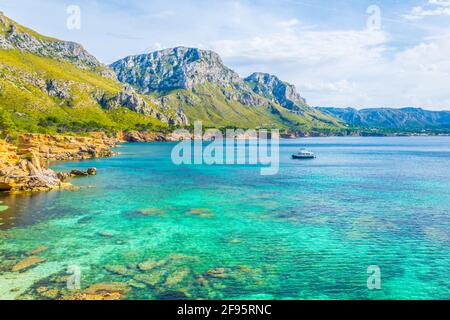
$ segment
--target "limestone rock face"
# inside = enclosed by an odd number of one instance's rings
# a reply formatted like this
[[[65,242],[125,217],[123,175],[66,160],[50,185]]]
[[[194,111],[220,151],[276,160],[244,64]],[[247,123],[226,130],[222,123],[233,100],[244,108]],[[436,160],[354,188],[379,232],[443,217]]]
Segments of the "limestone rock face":
[[[125,85],[123,91],[112,97],[104,95],[98,100],[102,107],[108,110],[114,110],[123,107],[125,107],[135,112],[155,118],[165,123],[176,125],[188,125],[189,123],[186,116],[182,110],[175,112],[165,114],[161,112],[147,101],[140,95],[129,85]],[[159,103],[153,100],[153,104],[157,104]]]
[[[113,63],[111,66],[116,72],[120,81],[131,84],[136,87],[140,88],[142,92],[147,93],[155,91],[166,91],[176,89],[188,89],[192,90],[197,84],[212,83],[226,85],[230,83],[237,83],[242,82],[237,73],[225,67],[219,55],[211,51],[200,50],[195,48],[178,47],[178,48],[169,49],[136,56],[131,56]]]
[[[107,137],[105,134],[97,133],[87,137],[79,137],[52,135],[36,134],[22,134],[19,138],[19,154],[35,153],[39,157],[48,161],[84,160],[85,159],[105,157],[109,157],[115,154],[111,150],[111,146],[115,145],[117,141],[115,139]]]
[[[305,99],[301,97],[294,86],[281,80],[275,76],[265,73],[254,73],[244,80],[251,85],[254,92],[268,99],[273,102],[293,111],[298,111],[306,108],[307,104]]]
[[[90,54],[80,45],[76,43],[57,40],[41,36],[32,32],[16,23],[0,13],[0,28],[4,33],[4,34],[0,32],[0,49],[16,49],[46,57],[56,58],[76,64],[79,68],[90,68],[102,66],[101,64],[95,57]]]

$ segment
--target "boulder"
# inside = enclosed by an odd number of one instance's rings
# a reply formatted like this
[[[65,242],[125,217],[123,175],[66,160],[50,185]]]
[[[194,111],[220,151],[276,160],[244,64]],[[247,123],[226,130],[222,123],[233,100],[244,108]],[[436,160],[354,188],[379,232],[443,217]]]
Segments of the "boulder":
[[[88,173],[80,170],[75,169],[73,170],[69,173],[73,176],[79,177],[83,177],[88,176]]]

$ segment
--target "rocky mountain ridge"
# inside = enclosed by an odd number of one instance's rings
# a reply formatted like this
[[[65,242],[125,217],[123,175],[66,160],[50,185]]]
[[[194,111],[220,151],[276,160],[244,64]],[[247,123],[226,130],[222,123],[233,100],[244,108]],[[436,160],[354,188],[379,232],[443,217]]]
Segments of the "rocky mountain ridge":
[[[190,120],[201,120],[209,126],[277,127],[282,128],[293,128],[306,131],[317,129],[337,129],[339,126],[335,120],[308,106],[305,100],[296,91],[294,86],[284,82],[271,75],[255,74],[246,79],[241,78],[238,74],[226,66],[218,54],[212,51],[183,47],[177,47],[145,54],[127,57],[117,61],[110,65],[122,83],[130,85],[140,93],[153,96],[160,105],[167,108],[176,108],[185,112]]]
[[[386,108],[378,108],[357,110],[353,108],[329,108],[323,107],[318,109],[323,112],[339,119],[348,126],[366,128],[393,130],[410,130],[414,131],[421,130],[439,130],[450,131],[450,111],[430,111],[419,108],[404,108],[400,109]]]

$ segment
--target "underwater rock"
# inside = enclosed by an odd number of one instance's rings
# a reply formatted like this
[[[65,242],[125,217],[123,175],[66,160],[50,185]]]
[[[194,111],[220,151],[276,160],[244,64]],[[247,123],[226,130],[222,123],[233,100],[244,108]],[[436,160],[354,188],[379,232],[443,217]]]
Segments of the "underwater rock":
[[[212,210],[205,208],[194,208],[189,211],[189,215],[193,215],[198,216],[202,218],[210,218],[214,216],[214,214],[212,211]]]
[[[36,256],[32,256],[28,257],[16,264],[12,269],[13,272],[19,272],[24,271],[29,268],[37,264],[47,261],[47,259]]]
[[[99,234],[100,236],[109,238],[114,237],[114,236],[115,235],[110,232],[106,231],[103,231],[99,232]]]
[[[211,269],[206,272],[205,275],[206,277],[215,278],[226,278],[227,276],[228,270],[224,268],[214,268],[216,269]]]
[[[40,295],[45,298],[51,299],[53,300],[58,298],[59,294],[60,293],[58,289],[50,289],[47,287],[41,287],[35,290]]]
[[[161,281],[161,280],[165,273],[165,271],[161,270],[146,274],[140,274],[136,275],[133,279],[138,282],[143,283],[150,286],[154,286],[158,285]]]
[[[48,250],[50,248],[46,246],[41,246],[36,248],[35,249],[28,252],[27,251],[27,255],[37,255]]]
[[[132,287],[138,289],[145,289],[147,286],[143,283],[133,280],[132,280],[128,282],[127,283]]]
[[[200,275],[196,277],[197,282],[199,283],[201,287],[203,287],[208,288],[209,286],[209,282],[204,276]]]
[[[128,284],[120,282],[112,282],[110,283],[98,283],[91,286],[85,290],[84,289],[84,293],[91,294],[93,294],[117,292],[121,294],[125,294],[129,292],[130,290]]]
[[[168,276],[164,285],[166,287],[172,287],[177,285],[184,281],[186,279],[190,272],[190,270],[186,268],[175,272]]]
[[[150,259],[148,260],[143,262],[139,264],[138,265],[138,269],[140,269],[142,271],[148,271],[163,265],[167,262],[165,260],[161,260],[159,261]]]
[[[120,265],[107,265],[103,268],[107,271],[111,273],[119,275],[124,276],[130,275],[130,273],[126,266]]]
[[[130,286],[126,283],[112,282],[110,283],[98,283],[91,286],[85,290],[81,292],[76,293],[67,295],[62,298],[62,300],[93,300],[91,301],[100,300],[122,300],[124,296],[130,291]]]
[[[141,209],[136,211],[138,214],[148,216],[159,215],[164,213],[165,212],[161,209],[155,208],[150,208],[146,209]]]

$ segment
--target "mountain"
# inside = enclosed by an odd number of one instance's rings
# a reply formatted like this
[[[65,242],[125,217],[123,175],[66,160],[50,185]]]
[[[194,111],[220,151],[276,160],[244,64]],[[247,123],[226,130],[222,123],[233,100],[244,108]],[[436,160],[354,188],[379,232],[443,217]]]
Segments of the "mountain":
[[[150,97],[137,93],[134,89],[119,82],[111,69],[102,64],[79,44],[58,40],[41,35],[19,24],[0,13],[0,127],[1,135],[17,131],[26,132],[56,133],[63,132],[109,131],[166,128],[170,125],[187,125],[186,116],[178,110],[162,107]]]
[[[217,127],[238,126],[243,128],[272,127],[305,131],[321,130],[326,131],[339,130],[340,126],[334,118],[307,106],[305,102],[295,91],[294,87],[271,76],[278,81],[255,82],[253,76],[243,80],[237,73],[225,66],[219,55],[215,52],[194,48],[178,47],[145,54],[127,57],[110,65],[117,75],[119,81],[130,85],[140,93],[149,95],[158,101],[161,106],[172,109],[177,108],[185,113],[191,122],[198,120],[202,120],[205,126]]]
[[[437,130],[450,131],[450,111],[429,111],[418,108],[409,108],[397,109],[381,108],[357,110],[352,108],[317,108],[322,112],[342,120],[346,125],[363,128],[370,128],[392,130],[409,130],[413,131],[422,130]]]
[[[265,73],[259,73],[257,72],[246,78],[245,80],[252,88],[254,92],[281,106],[290,110],[299,112],[309,109],[305,99],[301,97],[294,86],[288,83],[282,81],[276,76]]]
[[[98,67],[102,67],[102,65],[95,57],[90,54],[80,45],[76,43],[63,41],[48,37],[43,36],[13,21],[0,12],[0,49],[8,50],[15,49],[34,54],[44,57],[48,57],[62,61],[70,62],[81,68],[86,69]]]

